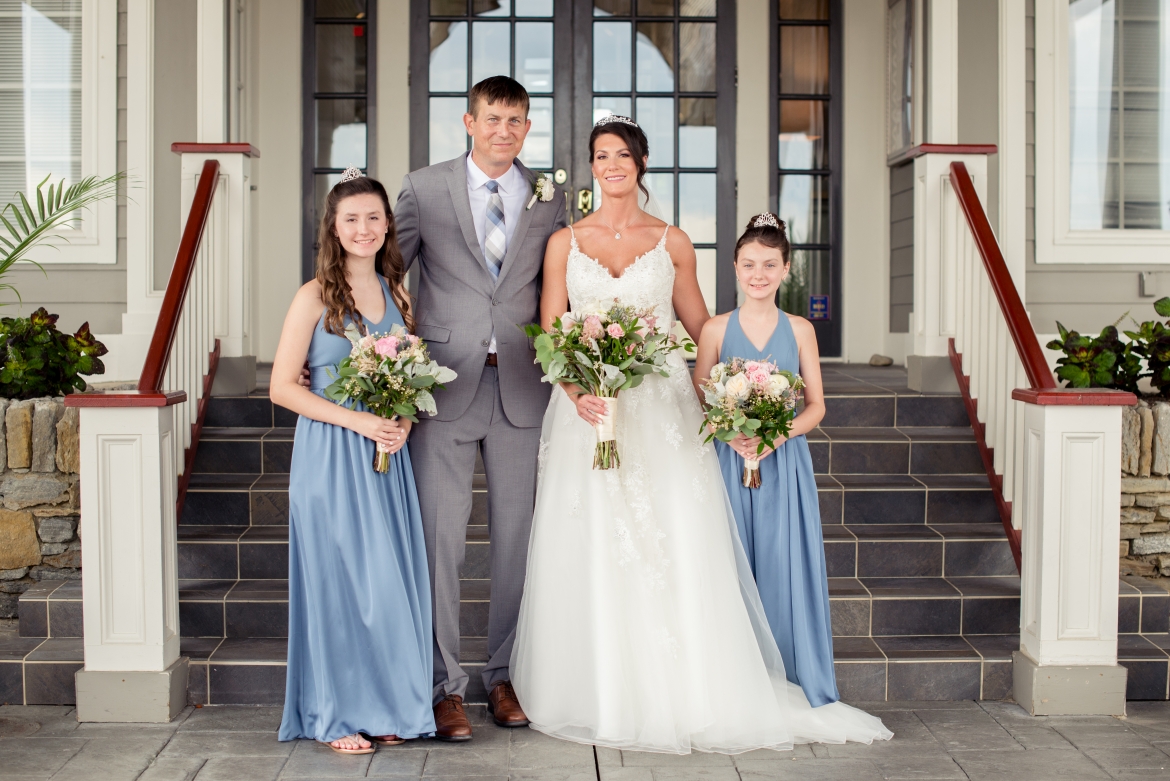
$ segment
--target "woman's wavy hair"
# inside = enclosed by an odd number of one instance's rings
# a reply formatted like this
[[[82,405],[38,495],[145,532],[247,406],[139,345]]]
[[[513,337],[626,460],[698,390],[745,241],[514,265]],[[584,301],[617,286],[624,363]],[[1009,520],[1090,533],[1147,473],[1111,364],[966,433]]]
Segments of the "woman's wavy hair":
[[[791,246],[787,233],[787,224],[773,213],[764,213],[753,217],[748,222],[745,231],[738,240],[734,250],[733,259],[738,261],[738,256],[743,246],[750,243],[758,243],[766,247],[780,250],[783,262],[786,266],[790,261]]]
[[[340,336],[344,334],[346,317],[364,330],[360,313],[357,309],[346,276],[346,254],[335,231],[338,206],[343,199],[354,195],[375,194],[382,200],[387,220],[387,231],[383,245],[375,257],[375,269],[387,279],[392,298],[401,313],[407,329],[413,332],[414,326],[410,297],[405,285],[405,263],[397,241],[395,223],[386,189],[379,181],[364,176],[334,185],[325,199],[324,210],[319,228],[315,278],[321,286],[321,294],[325,307],[324,326],[326,331]]]
[[[590,162],[592,163],[595,152],[595,142],[600,136],[608,134],[614,135],[620,138],[634,157],[637,170],[637,184],[642,193],[649,199],[649,192],[643,181],[647,170],[646,159],[649,153],[649,145],[647,136],[642,129],[638,126],[616,121],[594,127],[589,138]]]

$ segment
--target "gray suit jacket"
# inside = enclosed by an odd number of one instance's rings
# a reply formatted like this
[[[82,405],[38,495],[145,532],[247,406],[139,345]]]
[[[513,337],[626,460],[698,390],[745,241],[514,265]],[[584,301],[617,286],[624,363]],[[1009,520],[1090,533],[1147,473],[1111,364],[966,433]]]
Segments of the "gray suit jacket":
[[[450,421],[459,418],[470,405],[480,381],[493,328],[496,334],[500,391],[505,414],[513,426],[540,427],[551,387],[540,381],[542,374],[529,339],[520,328],[538,320],[542,265],[549,236],[568,223],[562,196],[522,211],[503,262],[498,280],[492,279],[476,235],[467,192],[465,155],[415,171],[405,176],[394,214],[398,240],[408,268],[417,261],[419,278],[416,333],[427,342],[432,358],[458,372],[458,378],[436,394],[437,420]],[[531,184],[535,175],[517,161],[518,167]]]

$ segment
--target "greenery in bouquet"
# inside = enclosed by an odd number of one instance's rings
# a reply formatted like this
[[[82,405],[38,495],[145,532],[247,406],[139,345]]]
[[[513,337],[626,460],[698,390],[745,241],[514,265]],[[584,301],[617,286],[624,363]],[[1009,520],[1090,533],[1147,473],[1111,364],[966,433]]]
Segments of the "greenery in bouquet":
[[[432,391],[443,387],[458,376],[454,371],[430,359],[425,343],[398,324],[387,333],[361,334],[355,325],[350,324],[345,332],[352,344],[350,354],[339,363],[336,379],[323,391],[326,397],[338,403],[352,406],[359,401],[372,413],[385,418],[401,417],[416,422],[419,410],[435,414],[437,409]],[[389,455],[379,444],[374,463],[375,471],[386,472],[389,467]]]
[[[761,439],[756,454],[763,453],[765,448],[775,449],[777,440],[788,435],[805,385],[800,376],[779,368],[770,362],[745,360],[737,357],[714,365],[707,380],[701,384],[708,407],[704,426],[709,428],[707,442],[715,438],[728,443],[740,434]],[[745,458],[744,485],[751,488],[759,487],[758,460]]]
[[[546,331],[535,323],[524,328],[527,335],[534,338],[537,360],[545,373],[543,380],[552,383],[571,383],[589,393],[606,399],[609,413],[597,427],[598,441],[593,465],[595,469],[608,469],[621,466],[613,426],[613,418],[618,393],[641,385],[646,376],[653,373],[665,377],[672,373],[666,359],[675,349],[693,353],[694,343],[687,339],[681,341],[660,329],[652,310],[623,305],[617,298],[608,308],[592,307],[587,311],[569,312],[554,321],[552,330]]]
[[[0,397],[12,399],[27,399],[48,396],[60,396],[86,389],[87,385],[80,375],[103,374],[106,368],[100,358],[108,352],[106,347],[94,337],[87,322],[74,334],[63,333],[56,328],[58,316],[41,307],[28,317],[7,317],[0,319]]]

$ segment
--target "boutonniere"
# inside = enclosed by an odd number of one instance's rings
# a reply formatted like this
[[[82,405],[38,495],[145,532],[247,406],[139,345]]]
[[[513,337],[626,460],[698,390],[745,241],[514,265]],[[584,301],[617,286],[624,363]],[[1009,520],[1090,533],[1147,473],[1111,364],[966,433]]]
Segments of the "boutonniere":
[[[543,175],[538,173],[535,181],[533,185],[533,194],[527,205],[526,210],[530,210],[534,205],[538,199],[542,202],[550,202],[555,195],[556,189],[552,180]]]

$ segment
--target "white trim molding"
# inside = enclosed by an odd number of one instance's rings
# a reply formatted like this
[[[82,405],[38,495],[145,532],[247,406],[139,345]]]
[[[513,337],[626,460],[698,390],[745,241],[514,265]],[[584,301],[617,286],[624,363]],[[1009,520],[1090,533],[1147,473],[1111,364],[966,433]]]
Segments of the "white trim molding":
[[[1074,230],[1070,228],[1070,160],[1069,83],[1068,61],[1069,53],[1069,13],[1067,0],[1035,0],[1035,188],[1036,263],[1041,264],[1166,264],[1170,247],[1170,230],[1128,229]]]

